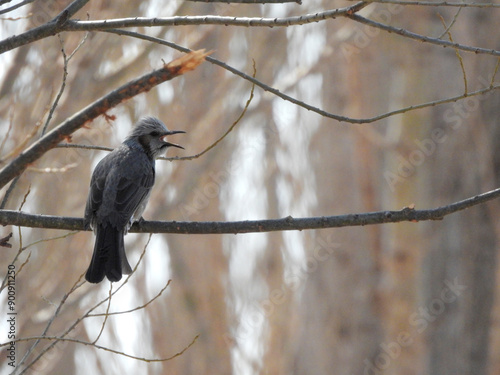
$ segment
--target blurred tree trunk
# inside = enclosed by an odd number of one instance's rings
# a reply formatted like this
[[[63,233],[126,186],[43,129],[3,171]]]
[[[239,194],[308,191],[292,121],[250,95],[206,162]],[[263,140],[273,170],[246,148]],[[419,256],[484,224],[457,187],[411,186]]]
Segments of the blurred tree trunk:
[[[488,367],[490,355],[498,351],[498,344],[491,348],[492,324],[491,316],[496,292],[497,255],[499,239],[498,222],[498,201],[487,205],[470,209],[432,227],[426,225],[430,238],[430,247],[423,269],[423,278],[426,302],[439,297],[448,282],[456,283],[463,287],[457,290],[457,301],[445,306],[444,312],[435,317],[426,333],[428,345],[428,374],[494,374],[498,372],[499,365]],[[445,127],[450,136],[442,145],[443,151],[431,166],[433,175],[442,177],[435,179],[430,189],[434,194],[429,197],[432,205],[444,204],[444,200],[459,200],[478,191],[485,191],[498,187],[500,166],[496,157],[500,141],[498,129],[499,107],[498,98],[471,98],[455,108],[451,115],[436,108],[434,127]],[[459,37],[473,44],[487,42],[498,47],[500,40],[497,34],[485,33],[496,21],[496,17],[475,11],[467,17],[466,29],[459,29]],[[465,63],[470,90],[489,85],[495,67],[491,60],[466,58]],[[456,78],[444,70],[442,80]],[[480,31],[474,27],[479,22],[486,27]],[[453,169],[444,166],[453,162]],[[444,169],[449,170],[447,174],[441,174]],[[450,65],[454,57],[450,56]]]

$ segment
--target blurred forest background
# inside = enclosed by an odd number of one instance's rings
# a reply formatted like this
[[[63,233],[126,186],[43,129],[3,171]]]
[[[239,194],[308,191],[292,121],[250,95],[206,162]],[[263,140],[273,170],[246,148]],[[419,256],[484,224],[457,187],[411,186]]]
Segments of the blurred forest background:
[[[68,341],[59,341],[48,352],[43,350],[55,341],[41,340],[17,370],[40,374],[408,374],[500,374],[500,310],[497,257],[500,236],[499,201],[492,201],[435,221],[320,230],[228,235],[153,235],[135,274],[113,297],[79,322],[89,309],[110,294],[110,282],[94,285],[86,283],[69,293],[89,264],[95,237],[89,232],[3,227],[0,238],[13,231],[12,248],[0,251],[0,271],[3,275],[21,247],[27,247],[16,260],[17,337],[60,336],[76,323],[66,338],[93,343],[103,329],[96,344],[116,352]],[[417,209],[443,206],[500,186],[500,93],[493,88],[482,95],[408,111],[365,124],[339,122],[287,102],[257,87],[246,115],[222,143],[197,160],[157,161],[157,181],[144,217],[149,220],[218,221],[333,215],[400,209],[414,204]],[[498,51],[492,54],[460,51],[402,37],[342,17],[299,26],[269,28],[204,25],[131,29],[191,48],[213,50],[212,56],[251,76],[255,62],[257,80],[327,112],[354,118],[369,118],[395,110],[497,86],[494,79],[500,47],[497,2],[480,7],[418,6],[372,3],[359,12],[366,18],[428,36]],[[0,55],[0,168],[31,132],[36,140],[62,83],[64,63],[61,45],[68,56],[84,40],[67,65],[66,87],[55,111],[49,129],[113,89],[182,55],[170,48],[142,40],[100,32],[73,32],[47,38]],[[72,143],[117,147],[138,118],[149,114],[161,118],[169,128],[188,132],[175,138],[186,150],[170,150],[168,156],[195,155],[220,137],[239,116],[250,94],[251,83],[207,61],[192,72],[165,83],[107,112],[117,120],[106,120],[102,116],[73,134]],[[59,148],[50,151],[23,173],[4,208],[39,214],[82,217],[92,170],[106,151]],[[354,4],[322,0],[260,5],[145,0],[138,2],[90,1],[74,18],[87,19],[213,15],[243,17],[292,17]],[[70,3],[61,1],[37,1],[1,16],[1,40],[49,21]],[[129,234],[125,241],[130,263],[136,265],[150,235]],[[7,342],[6,290],[0,296],[0,337]],[[169,286],[156,300],[136,311],[109,315],[103,328],[104,312],[125,312],[148,303],[170,281]],[[17,364],[35,342],[17,342]],[[0,358],[0,374],[11,373],[4,346]],[[185,348],[199,335],[195,342],[182,355],[167,361],[144,361],[171,357]]]

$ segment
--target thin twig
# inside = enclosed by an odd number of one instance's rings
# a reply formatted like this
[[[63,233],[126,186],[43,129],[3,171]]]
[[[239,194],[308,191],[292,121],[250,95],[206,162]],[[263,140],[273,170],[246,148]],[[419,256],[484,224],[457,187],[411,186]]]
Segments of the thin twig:
[[[114,315],[119,315],[126,314],[140,310],[145,308],[161,296],[166,289],[167,289],[171,282],[171,280],[168,280],[168,281],[164,287],[158,292],[156,296],[155,296],[146,303],[129,310],[120,311],[114,312],[108,312],[101,314],[89,314],[89,317],[96,317],[105,315],[109,316]]]
[[[490,83],[490,87],[494,87],[494,83],[495,81],[496,75],[500,67],[500,58],[498,58],[497,61]]]
[[[50,109],[46,120],[42,130],[41,136],[45,135],[46,131],[51,120],[54,112],[58,105],[60,98],[61,98],[66,86],[66,80],[68,73],[68,59],[64,47],[64,43],[60,34],[58,34],[58,38],[61,46],[61,51],[63,58],[63,72],[61,85],[58,93]]]
[[[2,153],[6,143],[10,135],[11,129],[12,131],[13,120],[14,114],[13,116],[14,111],[13,110],[10,114],[9,125],[7,130],[8,131],[4,133],[3,137],[4,137],[0,144],[0,161],[5,158],[1,156]]]
[[[380,120],[411,111],[453,102],[473,96],[485,94],[493,90],[499,89],[500,85],[492,86],[462,95],[439,100],[432,101],[402,108],[371,117],[365,118],[355,118],[334,114],[299,100],[284,93],[262,82],[257,79],[238,70],[211,56],[207,56],[206,61],[219,66],[244,79],[252,83],[270,93],[305,109],[316,113],[323,117],[329,118],[347,124],[369,124]],[[118,30],[106,30],[106,32],[113,33],[119,35],[124,35],[165,45],[182,52],[189,53],[190,49],[162,39],[130,31],[116,29]]]
[[[59,342],[59,341],[70,342],[81,344],[87,346],[91,346],[95,348],[137,360],[150,363],[155,362],[163,362],[168,361],[180,356],[186,352],[189,348],[193,346],[199,337],[197,334],[190,343],[177,353],[169,357],[163,358],[153,358],[139,357],[106,347],[98,345],[93,343],[71,338],[64,338],[56,336],[35,336],[23,338],[12,340],[13,343],[35,340],[45,340]],[[0,347],[2,347],[10,344],[10,342],[0,344]]]
[[[391,26],[360,16],[359,14],[354,13],[352,14],[347,14],[346,17],[360,23],[392,33],[414,40],[444,47],[453,48],[477,54],[484,54],[496,56],[500,56],[500,50],[490,49],[471,46],[452,42],[440,39],[414,33],[405,29]]]
[[[6,160],[14,155],[19,154],[23,151],[28,143],[35,137],[41,124],[39,120],[35,125],[31,132],[27,134],[23,140],[21,142],[17,143],[15,148],[7,154],[2,157],[2,160]]]
[[[66,86],[66,82],[68,74],[68,66],[69,62],[75,54],[87,40],[88,34],[87,32],[84,37],[73,51],[69,56],[66,53],[64,46],[64,42],[60,34],[58,34],[58,38],[61,46],[61,51],[63,58],[63,73],[61,85],[58,93],[50,109],[46,120],[43,128],[41,136],[45,134],[49,124],[61,98]]]
[[[458,16],[463,8],[461,6],[457,11],[453,18],[452,22],[447,26],[446,26],[443,18],[438,12],[438,15],[441,19],[443,24],[445,27],[445,29],[442,34],[438,36],[438,39],[442,39],[445,35],[449,33],[451,29],[454,25],[458,19]]]
[[[84,284],[82,283],[78,284],[84,275],[82,274],[68,294],[64,297],[50,322],[44,332],[40,337],[35,337],[37,345],[41,339],[55,340],[50,345],[43,349],[41,353],[31,362],[24,368],[21,374],[28,370],[35,363],[49,350],[61,341],[68,341],[79,342],[88,345],[92,345],[97,348],[110,351],[117,354],[121,354],[129,357],[130,355],[97,345],[96,343],[101,335],[108,317],[115,314],[109,312],[112,297],[128,282],[130,276],[117,288],[113,292],[111,284],[108,296],[89,309],[86,313],[77,319],[73,323],[64,333],[57,337],[49,337],[45,336],[48,328],[52,323],[66,299],[75,289]],[[90,317],[99,316],[99,314],[90,314],[99,306],[107,302],[108,302],[105,315],[106,317],[104,321],[100,332],[96,339],[92,343],[82,342],[78,340],[68,339],[66,336],[70,333],[85,319]],[[150,234],[144,248],[140,258],[133,271],[135,271],[143,256],[150,242],[152,235]],[[180,352],[173,356],[162,360],[168,360],[182,354],[193,344],[196,339],[195,337],[194,341]],[[159,294],[147,303],[139,308],[144,308],[161,295],[168,285],[167,282],[167,286],[162,289]],[[159,359],[145,360],[149,362],[156,361],[163,361]],[[19,341],[24,341],[24,339],[20,339]]]
[[[16,185],[20,178],[20,176],[18,176],[14,178],[11,183],[7,189],[5,194],[0,204],[0,209],[4,209],[7,204],[8,200],[9,200],[10,196],[15,188]]]
[[[463,60],[458,49],[455,48],[455,53],[459,61],[459,62],[462,72],[464,84],[464,96],[467,96],[468,90],[467,78]],[[441,19],[443,26],[445,29],[445,33],[448,35],[450,42],[454,42],[452,36],[451,32],[448,30],[450,29],[453,22],[450,25],[450,27],[447,27],[444,18],[438,12],[438,17]],[[461,9],[462,8],[459,8],[459,9],[456,15],[455,16],[455,20],[459,13]]]
[[[244,116],[254,96],[255,83],[253,83],[250,91],[250,95],[240,115],[239,116],[222,136],[209,146],[199,153],[191,156],[172,158],[170,159],[181,160],[190,160],[195,159],[203,155],[218,145],[236,126]],[[253,78],[255,78],[256,73],[255,60],[253,66],[254,71],[253,74]]]
[[[96,314],[87,314],[88,317],[106,316],[106,320],[108,316],[119,314],[123,314],[138,310],[143,308],[156,299],[161,295],[166,288],[170,282],[169,280],[166,287],[160,291],[160,293],[147,303],[144,305],[135,308],[128,311],[114,312],[110,313],[109,311],[110,303],[109,303],[105,313],[101,314],[100,313]],[[139,265],[142,261],[151,240],[153,234],[149,234],[148,239],[145,244],[142,251],[138,261],[134,267],[130,275],[128,275],[124,283],[128,282],[129,278],[135,273]],[[116,293],[111,293],[112,289],[112,283],[111,282],[108,300],[111,302],[112,296]],[[102,327],[104,329],[104,323]],[[96,339],[94,342],[98,341]]]
[[[18,8],[31,3],[35,1],[36,0],[24,0],[19,3],[7,8],[0,10],[0,14],[5,14],[14,10]]]
[[[111,304],[113,293],[112,294],[113,287],[113,283],[110,283],[108,295],[108,301],[105,314],[103,314],[105,317],[101,325],[100,331],[96,337],[92,342],[92,344],[96,344],[99,339],[104,331],[108,318],[110,315],[109,311]],[[89,317],[92,315],[88,315]]]
[[[54,240],[63,239],[76,234],[79,232],[77,231],[72,231],[74,232],[69,232],[63,235],[46,238],[40,239],[33,242],[23,247],[22,246],[22,250],[25,250],[31,247],[44,242],[49,242]]]
[[[33,344],[27,351],[24,355],[20,362],[17,365],[15,372],[23,365],[34,350],[45,336],[51,326],[61,311],[63,306],[70,295],[77,289],[82,285],[79,278],[73,285],[70,289],[70,291],[63,296],[53,315],[49,321],[48,321],[46,326],[40,337],[36,338]],[[21,374],[25,373],[31,366],[35,363],[49,350],[58,342],[56,341],[45,348],[27,365],[25,367],[20,373]]]

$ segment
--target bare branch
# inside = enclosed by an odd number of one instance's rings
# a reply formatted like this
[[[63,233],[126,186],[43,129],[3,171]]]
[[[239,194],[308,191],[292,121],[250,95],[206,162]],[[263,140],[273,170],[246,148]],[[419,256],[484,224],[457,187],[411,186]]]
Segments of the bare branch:
[[[70,342],[94,347],[94,348],[106,351],[126,357],[150,363],[151,362],[163,362],[171,360],[185,353],[190,347],[194,345],[199,336],[200,335],[196,335],[190,343],[177,353],[169,357],[163,358],[149,358],[136,356],[129,354],[93,343],[88,342],[81,340],[71,338],[67,338],[55,336],[45,336],[36,336],[17,339],[10,341],[14,343],[26,341],[39,340],[53,341],[56,343],[61,341],[66,342]],[[10,344],[10,342],[0,344],[0,347],[6,346]]]
[[[113,148],[104,146],[92,145],[77,144],[69,143],[61,143],[56,146],[58,148],[74,148],[90,150],[107,151],[111,152],[115,149]]]
[[[458,50],[459,49],[455,49],[455,53],[459,62],[462,72],[464,84],[464,95],[467,95],[468,91],[468,87],[467,78],[466,72],[464,64],[463,59]],[[448,35],[450,42],[454,42],[453,39],[450,29],[456,20],[460,12],[461,8],[459,8],[452,22],[448,28],[446,25],[446,23],[444,19],[441,14],[437,14],[438,16],[441,20],[446,34]]]
[[[108,312],[101,314],[90,314],[87,316],[91,317],[104,316],[108,317],[114,315],[119,315],[126,314],[140,310],[145,308],[161,296],[164,291],[168,288],[172,280],[168,280],[164,287],[152,298],[150,299],[145,303],[141,305],[128,310],[113,312],[106,311]],[[135,268],[132,273],[133,275],[135,272]]]
[[[56,146],[58,148],[74,148],[90,150],[106,151],[110,152],[114,150],[114,148],[102,146],[67,143],[61,143]],[[185,160],[185,158],[177,157],[166,157],[162,156],[157,158],[157,160],[173,161],[176,160]],[[199,156],[201,156],[199,155],[209,150],[205,150],[205,151],[201,153],[194,156],[188,157],[186,158],[191,159]],[[46,169],[41,171],[46,172]],[[32,168],[28,168],[29,171]],[[0,205],[0,209],[3,208]]]
[[[493,85],[493,81],[489,87],[472,92],[444,99],[427,102],[402,108],[371,117],[365,118],[355,118],[334,114],[294,98],[264,83],[253,77],[238,70],[211,56],[207,56],[206,60],[215,65],[219,66],[267,91],[283,99],[303,108],[316,113],[324,117],[347,123],[356,124],[366,124],[381,120],[395,115],[405,113],[410,111],[458,101],[470,97],[485,94],[493,90],[499,89],[500,85]],[[187,53],[191,51],[190,49],[162,39],[134,32],[117,29],[112,29],[105,32],[128,36],[168,46],[179,51]]]
[[[393,4],[409,6],[420,6],[443,7],[458,7],[463,8],[467,7],[478,8],[496,8],[500,7],[500,4],[486,3],[476,3],[456,2],[440,1],[442,2],[424,1],[417,1],[395,0],[365,0],[365,2],[372,3],[389,4]]]
[[[228,129],[225,133],[214,142],[202,151],[196,154],[191,156],[171,158],[177,160],[192,160],[197,158],[203,155],[218,145],[236,126],[244,116],[254,96],[254,92],[255,84],[252,84],[250,95],[245,105],[243,110],[239,116]],[[254,69],[253,78],[255,78],[256,71],[255,62],[254,63]]]
[[[23,251],[29,248],[29,247],[34,246],[40,243],[46,242],[50,242],[55,240],[60,239],[66,238],[75,234],[79,232],[75,231],[73,232],[68,232],[64,234],[63,235],[40,239],[28,244],[28,245],[22,247],[22,249]]]
[[[26,0],[19,2],[19,3],[4,9],[0,10],[0,14],[5,14],[10,12],[18,8],[31,3],[35,1],[36,0]],[[4,2],[0,2],[0,5],[4,4],[2,3]]]
[[[67,6],[63,11],[56,16],[52,22],[58,25],[62,25],[81,9],[81,8],[87,4],[89,0],[75,0]]]
[[[9,138],[12,129],[13,123],[13,114],[11,113],[9,121],[9,125],[7,130],[8,131],[4,132],[3,139],[0,143],[0,163],[2,159],[5,159],[5,157],[1,156],[2,153],[6,143]]]
[[[354,13],[345,16],[357,22],[386,31],[390,33],[394,33],[410,39],[437,45],[444,47],[448,47],[469,52],[472,52],[476,54],[486,54],[496,56],[500,56],[500,50],[489,49],[465,45],[440,39],[430,37],[414,33],[405,29],[391,26],[377,22]]]
[[[83,284],[78,284],[78,281],[74,283],[69,292],[64,295],[51,318],[48,322],[40,338],[36,338],[34,343],[31,346],[26,352],[20,361],[17,365],[17,368],[21,368],[21,367],[26,361],[38,345],[43,337],[45,337],[46,334],[56,318],[60,313],[63,306],[70,295],[78,288]],[[58,342],[56,341],[43,350],[37,356],[21,373],[21,374],[25,372],[34,363],[40,358],[51,348]]]
[[[460,13],[463,8],[458,8],[458,9],[453,18],[452,22],[447,26],[446,27],[445,22],[442,16],[438,13],[438,16],[441,18],[444,25],[445,29],[442,34],[438,36],[438,39],[442,39],[446,34],[450,32],[451,29],[455,24],[458,19],[458,17]]]
[[[64,11],[55,20],[28,31],[22,34],[13,36],[1,41],[0,42],[0,54],[13,49],[65,31],[102,31],[110,29],[128,27],[146,27],[169,26],[198,25],[248,26],[281,27],[285,27],[313,23],[348,15],[358,11],[370,4],[363,2],[359,2],[351,6],[312,14],[300,16],[283,18],[256,18],[238,17],[206,16],[182,16],[155,18],[145,18],[139,17],[107,20],[91,21],[63,20]]]
[[[418,210],[411,208],[404,208],[398,211],[384,211],[345,215],[302,218],[289,217],[278,219],[228,222],[184,222],[144,221],[139,224],[135,223],[131,228],[129,232],[144,233],[208,234],[230,234],[315,229],[361,226],[386,223],[429,221],[430,220],[440,220],[449,215],[500,197],[500,188],[448,205],[432,209]],[[83,218],[28,214],[20,211],[0,210],[0,225],[9,225],[42,228],[74,230],[85,230]]]
[[[25,137],[22,141],[18,143],[14,149],[5,155],[4,154],[0,160],[0,163],[4,164],[5,159],[6,160],[14,155],[21,153],[25,148],[28,143],[35,137],[38,130],[41,125],[41,122],[37,122],[31,131]]]
[[[83,39],[69,56],[66,53],[63,40],[60,34],[58,34],[59,41],[61,46],[61,51],[63,58],[63,72],[61,84],[59,91],[49,111],[47,118],[43,127],[41,135],[43,136],[46,132],[49,124],[61,98],[66,86],[66,81],[68,74],[68,64],[71,59],[78,50],[79,50],[86,40],[88,36],[88,33],[86,33]]]

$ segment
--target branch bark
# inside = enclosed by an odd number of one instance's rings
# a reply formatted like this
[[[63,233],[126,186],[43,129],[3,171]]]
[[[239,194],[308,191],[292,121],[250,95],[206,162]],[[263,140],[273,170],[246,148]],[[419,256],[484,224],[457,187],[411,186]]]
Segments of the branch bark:
[[[413,222],[435,220],[440,220],[449,215],[500,197],[500,188],[448,205],[439,207],[434,209],[418,210],[406,207],[398,211],[384,211],[345,215],[304,218],[294,218],[290,216],[279,219],[226,222],[183,222],[145,221],[140,224],[136,223],[131,227],[130,232],[141,233],[207,234],[230,234],[298,230],[361,226],[386,223]],[[47,215],[36,215],[18,211],[0,210],[0,225],[10,225],[37,228],[85,231],[83,218],[51,216]]]
[[[362,1],[350,6],[302,16],[279,18],[259,18],[237,17],[207,16],[184,16],[153,18],[138,17],[108,20],[88,21],[68,20],[63,17],[64,11],[54,20],[46,24],[0,41],[0,54],[13,49],[62,32],[75,31],[100,31],[117,28],[130,27],[180,26],[185,25],[228,25],[249,27],[250,26],[279,27],[284,27],[318,22],[354,13],[370,4]],[[58,20],[64,20],[64,22],[55,22]]]
[[[426,36],[411,32],[403,28],[394,27],[392,26],[377,22],[354,13],[345,15],[347,18],[366,25],[383,30],[389,33],[394,33],[401,36],[421,42],[425,42],[443,47],[447,47],[477,54],[486,54],[494,56],[500,56],[500,50],[490,49],[470,46],[445,40]]]
[[[161,68],[127,83],[94,102],[71,117],[56,127],[29,147],[3,168],[0,172],[0,189],[26,169],[28,165],[35,161],[48,151],[56,146],[62,141],[67,138],[74,132],[89,122],[113,108],[122,102],[131,98],[139,94],[150,90],[161,83],[174,78],[196,68],[205,58],[207,54],[202,50],[198,50],[190,53],[165,65]]]

